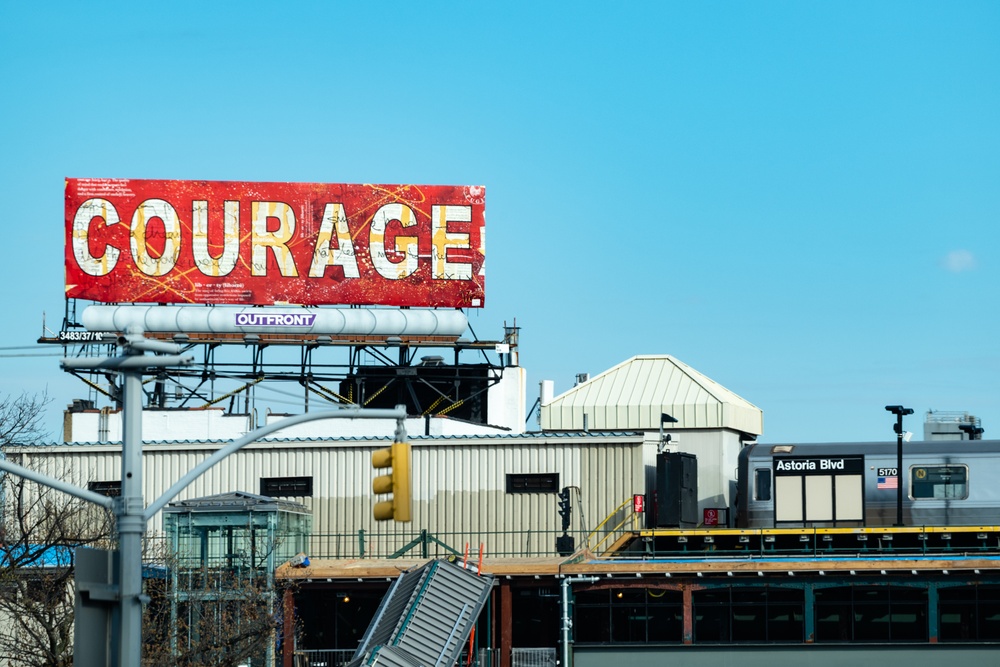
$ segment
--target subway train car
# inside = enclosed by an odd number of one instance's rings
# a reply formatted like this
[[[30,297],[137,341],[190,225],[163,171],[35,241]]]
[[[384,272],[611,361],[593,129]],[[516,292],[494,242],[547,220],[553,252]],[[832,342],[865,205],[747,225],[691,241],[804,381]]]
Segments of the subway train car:
[[[1000,526],[1000,440],[904,442],[902,476],[897,473],[897,442],[856,443],[752,444],[739,452],[735,514],[737,528],[854,527],[893,526],[897,521],[898,485],[902,486],[902,514],[904,526]]]

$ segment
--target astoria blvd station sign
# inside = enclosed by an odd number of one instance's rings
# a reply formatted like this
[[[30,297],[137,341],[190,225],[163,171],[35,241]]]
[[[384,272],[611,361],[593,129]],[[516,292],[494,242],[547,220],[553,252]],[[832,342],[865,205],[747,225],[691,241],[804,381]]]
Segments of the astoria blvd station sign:
[[[106,303],[137,303],[371,305],[466,308],[484,306],[485,256],[485,188],[481,186],[367,185],[67,178],[65,200],[66,296]]]

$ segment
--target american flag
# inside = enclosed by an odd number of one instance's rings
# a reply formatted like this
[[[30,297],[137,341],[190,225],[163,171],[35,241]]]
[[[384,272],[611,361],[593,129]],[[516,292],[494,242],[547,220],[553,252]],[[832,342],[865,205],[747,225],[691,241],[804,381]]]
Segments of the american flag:
[[[898,480],[897,476],[879,476],[877,479],[877,489],[896,489],[898,486]]]

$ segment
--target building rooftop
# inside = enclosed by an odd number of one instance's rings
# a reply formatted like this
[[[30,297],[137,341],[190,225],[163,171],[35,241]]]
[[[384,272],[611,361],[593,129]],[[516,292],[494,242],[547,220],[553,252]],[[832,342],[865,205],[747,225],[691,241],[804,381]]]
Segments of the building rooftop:
[[[724,428],[759,436],[763,430],[761,409],[671,355],[643,355],[634,357],[567,391],[541,407],[541,422],[543,430],[617,429],[628,430],[656,430],[660,428],[662,414],[667,414],[678,421],[670,425],[670,429]]]

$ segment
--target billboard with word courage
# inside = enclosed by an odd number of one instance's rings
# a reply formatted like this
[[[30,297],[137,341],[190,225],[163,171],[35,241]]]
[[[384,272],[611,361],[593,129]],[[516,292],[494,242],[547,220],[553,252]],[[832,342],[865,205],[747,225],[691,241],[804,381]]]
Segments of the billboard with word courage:
[[[65,238],[66,296],[106,303],[138,303],[364,305],[467,308],[484,306],[485,254],[485,187],[477,186],[372,185],[68,178],[65,191]]]

